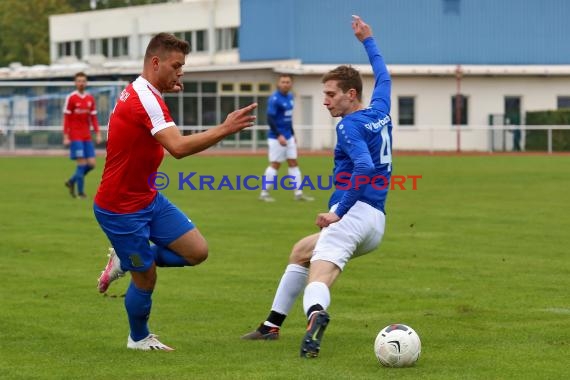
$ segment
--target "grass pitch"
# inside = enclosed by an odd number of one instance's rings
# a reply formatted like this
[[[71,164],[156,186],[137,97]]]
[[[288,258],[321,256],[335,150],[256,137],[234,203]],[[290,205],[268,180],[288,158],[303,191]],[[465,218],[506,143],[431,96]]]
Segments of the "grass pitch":
[[[273,193],[278,202],[270,204],[257,201],[258,191],[178,191],[173,183],[163,192],[192,218],[210,243],[210,258],[195,268],[160,269],[149,327],[167,344],[176,348],[175,353],[135,352],[125,349],[128,329],[122,297],[129,281],[125,278],[113,284],[107,297],[97,294],[96,280],[105,263],[108,243],[93,217],[91,201],[70,199],[63,184],[74,168],[66,158],[0,158],[2,199],[0,206],[0,274],[3,281],[0,300],[0,378],[17,379],[407,379],[563,379],[570,373],[570,263],[568,235],[570,228],[570,158],[557,156],[395,157],[394,174],[423,176],[416,190],[393,190],[388,197],[386,234],[379,250],[351,262],[332,290],[331,323],[324,338],[319,359],[303,360],[298,357],[305,324],[300,300],[283,327],[281,340],[273,342],[251,342],[238,339],[265,318],[292,245],[302,236],[315,232],[314,220],[317,213],[326,210],[329,191],[313,191],[315,203],[294,203],[291,192],[281,190]],[[409,324],[419,333],[424,350],[415,368],[385,369],[376,362],[372,347],[377,331],[394,321]],[[263,157],[197,157],[177,161],[168,157],[160,168],[174,180],[179,172],[216,176],[261,175],[267,163]],[[303,175],[329,175],[333,159],[325,157],[300,157]],[[87,193],[93,195],[100,178],[103,160],[99,159],[99,167],[87,177]]]

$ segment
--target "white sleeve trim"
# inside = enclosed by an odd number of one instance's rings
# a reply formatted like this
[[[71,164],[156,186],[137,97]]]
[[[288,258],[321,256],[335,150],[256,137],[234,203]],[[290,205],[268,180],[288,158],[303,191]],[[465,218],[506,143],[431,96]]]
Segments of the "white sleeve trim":
[[[158,132],[166,128],[170,127],[175,126],[175,123],[173,122],[169,122],[159,126],[153,127],[151,131],[151,133],[153,136]]]

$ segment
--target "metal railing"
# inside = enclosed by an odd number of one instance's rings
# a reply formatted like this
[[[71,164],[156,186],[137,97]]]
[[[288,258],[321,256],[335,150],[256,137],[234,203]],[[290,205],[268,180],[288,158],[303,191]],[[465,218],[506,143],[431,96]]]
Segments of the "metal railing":
[[[549,153],[564,151],[570,151],[570,125],[519,126],[507,125],[483,126],[462,126],[458,133],[456,126],[435,125],[423,125],[421,126],[395,126],[393,130],[393,150],[425,151],[430,152],[451,151],[508,152],[517,150],[516,138],[519,138],[520,151],[535,151]],[[63,149],[61,126],[0,126],[0,151],[5,153],[34,150],[48,150]],[[333,125],[310,126],[296,125],[295,129],[298,147],[304,150],[331,150],[337,141]],[[267,148],[267,126],[254,126],[233,136],[229,136],[220,142],[214,149],[237,149],[254,152]],[[179,128],[184,135],[198,133],[212,127],[200,126],[183,126]],[[106,126],[101,126],[102,134],[106,135]],[[104,149],[104,143],[97,147]]]

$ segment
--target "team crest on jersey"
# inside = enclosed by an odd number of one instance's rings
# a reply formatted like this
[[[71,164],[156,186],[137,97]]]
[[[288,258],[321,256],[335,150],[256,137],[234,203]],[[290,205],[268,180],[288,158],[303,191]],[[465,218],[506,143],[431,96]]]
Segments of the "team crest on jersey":
[[[122,91],[120,95],[120,99],[122,102],[126,102],[126,101],[130,95],[130,94],[126,89]]]

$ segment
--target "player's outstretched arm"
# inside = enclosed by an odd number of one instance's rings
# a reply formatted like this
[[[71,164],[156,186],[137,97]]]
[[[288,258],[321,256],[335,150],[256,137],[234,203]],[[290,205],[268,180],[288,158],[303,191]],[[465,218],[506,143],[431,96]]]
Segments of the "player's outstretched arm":
[[[364,22],[359,16],[353,15],[352,27],[355,35],[358,40],[363,43],[367,53],[374,72],[375,80],[374,89],[371,100],[371,107],[382,111],[386,114],[390,114],[391,102],[391,79],[385,63],[373,37],[372,31],[369,25]]]
[[[237,110],[229,114],[223,123],[204,132],[186,136],[182,136],[177,128],[165,128],[155,134],[155,137],[171,155],[178,159],[197,153],[204,150],[217,143],[227,136],[233,134],[253,125],[256,117],[250,113],[257,107],[257,103],[252,104]]]

